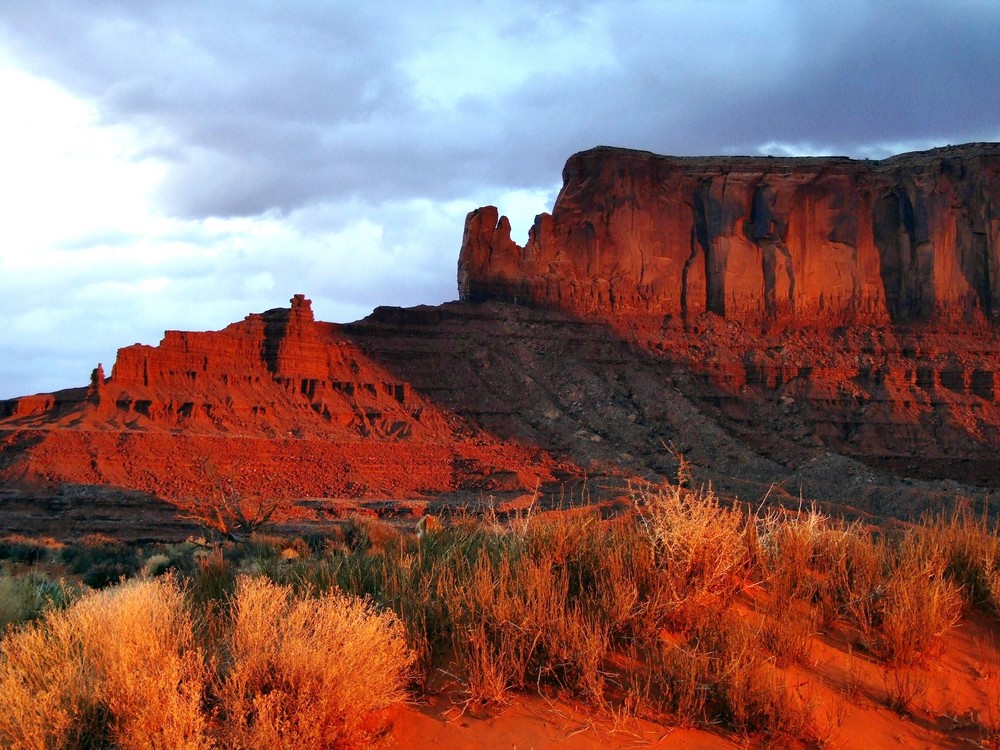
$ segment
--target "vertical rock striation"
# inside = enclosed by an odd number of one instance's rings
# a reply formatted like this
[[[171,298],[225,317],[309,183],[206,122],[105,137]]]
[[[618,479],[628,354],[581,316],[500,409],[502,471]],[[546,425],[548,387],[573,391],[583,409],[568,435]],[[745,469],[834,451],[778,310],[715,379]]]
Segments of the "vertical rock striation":
[[[842,158],[669,157],[602,146],[570,157],[563,171],[564,184],[551,214],[538,215],[523,248],[511,239],[509,222],[490,206],[469,213],[459,263],[459,288],[462,299],[514,301],[576,312],[612,315],[695,315],[705,311],[740,320],[791,320],[810,325],[938,321],[985,322],[1000,319],[1000,144],[970,144],[866,162]]]

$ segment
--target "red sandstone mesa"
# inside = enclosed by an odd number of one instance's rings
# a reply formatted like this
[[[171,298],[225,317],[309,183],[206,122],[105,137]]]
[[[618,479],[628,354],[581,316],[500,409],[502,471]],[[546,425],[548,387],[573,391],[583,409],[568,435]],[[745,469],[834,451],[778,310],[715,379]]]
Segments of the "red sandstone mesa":
[[[689,388],[684,392],[715,403],[730,425],[773,457],[786,460],[798,451],[783,436],[899,470],[996,483],[1000,441],[1000,351],[995,324],[1000,318],[1000,144],[971,144],[871,161],[831,158],[671,157],[603,147],[573,155],[564,167],[564,183],[551,214],[538,215],[523,248],[511,239],[509,222],[490,206],[471,212],[467,219],[457,275],[462,300],[503,300],[606,320],[619,331],[705,380],[703,389]]]
[[[671,157],[603,147],[573,155],[563,171],[564,184],[551,214],[538,215],[524,248],[511,241],[509,222],[488,206],[468,216],[459,267],[459,286],[462,299],[530,302],[576,312],[679,314],[693,315],[705,311],[740,320],[789,317],[802,324],[834,325],[955,319],[968,323],[1000,319],[1000,144],[975,144],[872,161],[831,158]]]

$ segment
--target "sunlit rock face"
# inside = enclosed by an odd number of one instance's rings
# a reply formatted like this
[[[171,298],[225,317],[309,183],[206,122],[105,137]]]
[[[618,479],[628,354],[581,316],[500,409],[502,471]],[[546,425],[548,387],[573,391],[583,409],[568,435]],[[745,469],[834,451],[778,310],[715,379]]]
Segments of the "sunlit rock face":
[[[367,354],[343,334],[341,325],[315,321],[309,299],[295,294],[289,307],[251,314],[219,331],[167,331],[157,347],[137,344],[120,349],[109,378],[99,364],[88,387],[0,401],[0,487],[7,481],[108,485],[151,492],[167,498],[189,498],[211,490],[203,464],[231,474],[240,491],[257,496],[298,497],[402,497],[464,488],[490,489],[493,475],[517,477],[506,483],[529,488],[550,477],[550,460],[538,451],[499,441],[448,413]]]
[[[643,152],[601,147],[571,156],[563,171],[564,184],[551,213],[538,216],[523,248],[511,240],[509,222],[490,206],[469,214],[459,265],[459,286],[462,299],[515,301],[581,313],[695,315],[706,311],[738,320],[794,320],[810,325],[947,320],[968,322],[991,321],[1000,317],[1000,144],[970,144],[868,162],[839,158],[666,157]]]
[[[726,425],[782,462],[799,450],[829,450],[906,474],[927,474],[1000,484],[1000,237],[1000,144],[968,144],[874,161],[828,158],[673,157],[602,147],[571,156],[552,213],[538,216],[523,247],[511,240],[509,223],[490,206],[469,213],[458,268],[459,293],[467,302],[499,301],[570,314],[580,321],[604,321],[633,343],[691,377],[681,389],[717,410]]]

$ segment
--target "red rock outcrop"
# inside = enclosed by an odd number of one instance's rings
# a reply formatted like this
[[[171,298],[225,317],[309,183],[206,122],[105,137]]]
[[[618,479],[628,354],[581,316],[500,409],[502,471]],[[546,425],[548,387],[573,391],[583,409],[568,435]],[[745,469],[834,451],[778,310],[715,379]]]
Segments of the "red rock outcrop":
[[[792,318],[802,324],[837,326],[846,324],[953,319],[972,323],[1000,318],[1000,144],[971,144],[867,162],[841,158],[668,157],[602,146],[570,157],[563,172],[564,184],[551,213],[538,216],[523,248],[510,239],[510,223],[491,206],[472,212],[467,219],[458,273],[461,299],[476,301],[490,299],[542,305],[579,313],[695,315],[705,311],[740,320]]]
[[[239,483],[244,491],[288,497],[329,496],[396,497],[428,492],[444,492],[475,484],[488,489],[490,475],[522,472],[528,489],[550,476],[553,463],[543,452],[500,442],[439,407],[374,361],[339,332],[340,326],[314,321],[309,300],[295,294],[290,308],[271,309],[215,332],[167,331],[159,346],[131,345],[120,350],[110,378],[105,379],[101,365],[93,371],[90,387],[0,402],[0,470],[2,478],[113,485],[178,498],[209,490],[197,464],[208,459],[226,472],[240,470]]]
[[[571,156],[552,214],[538,215],[523,248],[511,239],[509,222],[492,206],[472,211],[467,218],[458,275],[461,298],[474,302],[491,300],[565,311],[583,320],[602,320],[632,342],[686,372],[684,394],[716,410],[724,425],[782,462],[809,448],[834,451],[910,475],[944,476],[994,485],[1000,483],[1000,286],[1000,144],[969,144],[873,161],[827,158],[673,157],[602,147]]]

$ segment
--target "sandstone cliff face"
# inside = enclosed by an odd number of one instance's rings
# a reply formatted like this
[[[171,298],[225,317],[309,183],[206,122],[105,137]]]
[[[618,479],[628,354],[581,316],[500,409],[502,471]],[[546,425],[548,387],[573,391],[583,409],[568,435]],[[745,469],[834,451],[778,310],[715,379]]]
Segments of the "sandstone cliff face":
[[[734,433],[776,461],[792,464],[814,451],[832,451],[907,475],[930,475],[995,485],[1000,481],[1000,249],[1000,144],[970,144],[869,162],[838,158],[676,158],[604,147],[573,155],[564,168],[564,184],[551,213],[538,216],[523,248],[511,240],[509,222],[490,206],[469,213],[459,264],[461,298],[473,302],[491,300],[562,311],[582,321],[605,322],[620,335],[673,370],[676,386]]]
[[[791,318],[810,325],[947,320],[978,322],[1000,319],[1000,144],[974,144],[872,161],[833,158],[665,157],[648,153],[601,147],[572,156],[563,171],[564,184],[551,213],[538,216],[523,248],[511,239],[509,222],[492,207],[481,208],[468,216],[459,264],[459,295],[470,302],[490,299],[549,306],[577,313],[693,315],[706,311],[741,320]]]

